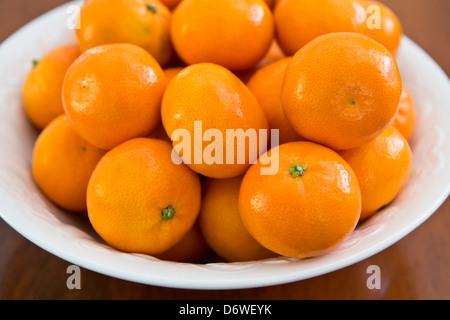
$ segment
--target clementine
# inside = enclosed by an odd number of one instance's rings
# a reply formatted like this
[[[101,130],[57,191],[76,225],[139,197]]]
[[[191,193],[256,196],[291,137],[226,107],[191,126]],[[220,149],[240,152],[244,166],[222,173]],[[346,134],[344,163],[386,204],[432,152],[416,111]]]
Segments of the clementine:
[[[397,52],[401,43],[401,39],[403,35],[403,28],[399,19],[393,11],[385,4],[378,1],[369,0],[363,0],[362,3],[365,8],[369,12],[368,23],[363,27],[361,32],[369,36],[383,45],[395,55]]]
[[[255,65],[262,59],[269,49],[273,39],[274,26],[272,14],[266,3],[262,0],[184,0],[178,5],[173,13],[171,29],[171,35],[175,49],[179,56],[187,65],[207,62],[221,65],[233,71],[247,70]]]
[[[33,69],[28,73],[22,89],[22,98],[25,111],[28,118],[35,127],[40,130],[44,129],[51,121],[64,112],[61,96],[62,87],[65,74],[70,66],[80,54],[76,47],[69,45],[65,45],[56,48],[47,53],[39,60],[33,61]]]
[[[80,13],[80,28],[76,28],[76,33],[79,47],[82,52],[99,45],[114,43],[127,43],[134,44],[143,48],[149,52],[158,62],[162,66],[166,66],[173,58],[173,49],[170,37],[171,11],[163,4],[157,0],[88,0],[83,3]]]
[[[63,103],[66,115],[78,134],[93,145],[105,149],[110,149],[131,138],[148,136],[160,123],[160,110],[161,100],[167,84],[164,73],[155,59],[145,50],[135,45],[129,44],[110,44],[96,47],[84,52],[71,66],[66,75],[63,86]]]
[[[161,110],[163,125],[175,148],[179,153],[185,163],[194,171],[205,176],[215,178],[229,178],[242,175],[263,150],[257,147],[266,142],[261,137],[260,130],[268,130],[268,123],[263,110],[254,96],[244,84],[235,75],[225,68],[211,63],[202,63],[187,67],[171,80],[164,95]]]
[[[319,36],[329,33],[336,32],[356,32],[365,26],[367,16],[365,7],[358,1],[354,0],[279,0],[274,11],[274,16],[276,32],[276,38],[281,48],[287,56],[291,56],[308,43]]]
[[[105,152],[91,145],[76,134],[67,120],[66,116],[63,114],[56,117],[40,134],[34,145],[32,161],[32,171],[34,180],[46,197],[58,206],[66,210],[76,212],[85,212],[87,208],[86,205],[86,193],[88,182],[93,171]]]
[[[323,144],[337,150],[356,148],[374,138],[390,125],[397,113],[402,91],[402,82],[399,70],[395,59],[385,47],[369,37],[356,33],[332,33],[318,37],[296,53],[287,68],[282,91],[282,106],[288,120],[299,135],[308,140]]]
[[[414,99],[409,91],[405,85],[403,85],[403,89],[402,93],[398,112],[396,116],[392,125],[401,132],[408,141],[412,138],[416,124],[416,109]]]
[[[241,71],[236,71],[234,72],[246,85],[250,79],[258,70],[267,65],[273,62],[277,61],[286,57],[286,55],[282,52],[277,43],[275,39],[274,39],[268,51],[261,61],[253,67],[249,69]]]
[[[207,179],[204,185],[204,191],[202,201],[202,205],[199,217],[199,222],[204,238],[217,255],[229,262],[250,261],[260,260],[277,256],[277,254],[268,250],[259,244],[249,233],[244,226],[240,217],[238,202],[240,186],[243,176],[229,179]]]
[[[352,169],[344,159],[331,149],[315,143],[302,141],[287,143],[269,150],[268,154],[276,152],[279,154],[279,171],[273,175],[261,175],[261,167],[265,166],[261,161],[251,166],[245,175],[240,187],[239,200],[239,211],[243,222],[246,228],[253,237],[266,248],[281,255],[298,258],[317,256],[329,252],[345,240],[354,230],[359,220],[361,211],[361,194],[357,178]]]
[[[212,253],[211,249],[205,240],[197,220],[193,226],[185,235],[179,242],[169,249],[162,253],[156,256],[158,259],[163,260],[184,263],[201,263],[205,259]]]
[[[171,161],[172,146],[168,142],[156,139],[136,138],[127,141],[111,150],[101,159],[93,173],[89,182],[87,192],[87,200],[88,216],[92,225],[98,234],[111,246],[122,251],[155,255],[160,254],[176,245],[194,225],[199,213],[201,201],[201,187],[199,177],[183,164],[177,165]]]
[[[164,69],[164,71],[167,81],[169,82],[179,73],[185,68],[181,67],[170,67],[172,68],[168,68]]]
[[[291,60],[290,56],[267,65],[256,71],[247,84],[248,87],[256,97],[264,111],[268,120],[271,129],[279,129],[279,143],[282,144],[288,142],[301,140],[301,137],[299,136],[285,116],[281,103],[281,93],[285,72],[288,65]]]
[[[380,209],[392,202],[403,188],[409,177],[411,171],[413,158],[411,149],[407,141],[404,137],[398,130],[391,126],[386,129],[376,138],[356,149],[341,151],[340,154],[350,165],[358,178],[360,184],[362,200],[362,206],[361,221],[373,215]]]

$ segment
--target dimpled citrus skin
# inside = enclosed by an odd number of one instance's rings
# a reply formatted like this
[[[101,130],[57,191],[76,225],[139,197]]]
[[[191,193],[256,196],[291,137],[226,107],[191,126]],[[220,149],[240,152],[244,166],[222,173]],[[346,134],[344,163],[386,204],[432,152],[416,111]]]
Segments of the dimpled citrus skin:
[[[219,64],[231,70],[236,71],[248,69],[255,65],[264,57],[270,46],[273,38],[274,28],[272,13],[264,1],[260,0],[185,0],[179,4],[173,13],[171,29],[171,34],[175,50],[183,61],[188,64],[207,62]]]
[[[404,137],[398,130],[391,126],[384,131],[376,138],[356,149],[341,151],[340,154],[350,165],[353,169],[360,183],[362,199],[362,207],[361,220],[366,219],[374,214],[380,209],[395,199],[406,183],[409,177],[411,170],[413,158],[411,149],[407,141]]]
[[[54,119],[59,115],[64,113],[63,105],[61,99],[61,92],[65,74],[72,63],[80,54],[79,50],[75,47],[70,45],[65,45],[53,49],[42,57],[28,74],[23,86],[22,93],[23,104],[28,118],[37,129],[42,130]]]
[[[276,37],[280,46],[287,56],[291,56],[309,42],[319,36],[333,32],[357,32],[366,24],[366,10],[358,1],[352,0],[279,0],[274,11],[274,15],[276,31]]]
[[[266,248],[279,254],[291,257],[300,258],[322,255],[333,249],[348,237],[354,230],[359,220],[361,209],[361,197],[358,181],[350,166],[334,151],[321,145],[309,142],[290,142],[270,150],[268,154],[279,153],[279,171],[274,175],[261,175],[261,168],[265,166],[259,162],[255,164],[247,171],[240,187],[239,200],[239,209],[243,223],[252,236]],[[289,171],[294,165],[305,165],[303,174],[296,177]]]
[[[196,220],[200,209],[201,197],[200,178],[183,164],[177,165],[171,161],[172,146],[168,142],[156,139],[137,138],[128,141],[118,146],[107,153],[98,164],[89,182],[87,193],[88,216],[92,225],[98,234],[109,244],[119,250],[154,255],[159,254],[169,249],[179,242],[192,227]],[[172,218],[163,219],[163,210],[171,207],[174,211]]]
[[[409,91],[404,84],[402,94],[398,112],[396,116],[392,125],[401,132],[408,141],[411,140],[416,125],[416,121],[417,117],[415,103],[410,91]]]
[[[379,28],[376,27],[369,30],[368,26],[372,20],[369,19],[369,23],[365,25],[362,29],[362,33],[363,33],[377,41],[386,47],[392,54],[396,55],[401,43],[401,39],[403,35],[403,28],[401,23],[398,18],[395,14],[389,7],[384,4],[377,1],[369,1],[361,1],[361,4],[369,11],[368,16],[378,13],[375,11],[368,10],[370,6],[377,6],[380,10],[379,9],[380,17],[380,24]],[[377,11],[378,9],[375,7]]]
[[[240,186],[243,176],[229,179],[207,179],[204,185],[204,190],[202,200],[202,205],[199,217],[199,224],[206,241],[217,255],[230,262],[247,261],[254,261],[273,257],[278,255],[263,247],[249,234],[241,220],[238,205],[239,192]]]
[[[250,164],[249,155],[249,142],[246,138],[245,150],[236,150],[239,144],[235,142],[234,157],[227,155],[232,160],[227,162],[226,140],[227,130],[235,131],[241,128],[245,133],[249,129],[255,130],[257,137],[260,129],[268,129],[268,123],[265,115],[257,100],[244,84],[232,73],[223,67],[208,62],[187,67],[171,80],[164,95],[161,110],[163,125],[168,135],[172,138],[174,147],[179,143],[173,136],[174,131],[178,129],[186,129],[191,138],[191,150],[189,158],[182,150],[181,155],[185,163],[194,171],[205,176],[215,178],[229,178],[238,176],[243,174]],[[222,149],[222,154],[219,158],[224,163],[208,163],[204,155],[214,154],[214,152],[204,152],[213,141],[208,141],[202,137],[209,129],[217,129],[223,139],[222,144],[218,143],[218,150]],[[195,149],[196,141],[200,141],[198,149],[200,153],[200,163],[195,164]],[[194,121],[200,121],[202,132],[194,132]],[[238,154],[245,152],[245,163],[238,163]]]
[[[47,197],[57,205],[64,209],[75,212],[86,212],[86,191],[89,179],[98,162],[105,153],[105,151],[94,147],[78,136],[73,130],[67,120],[66,116],[63,114],[54,119],[40,134],[36,142],[33,150],[32,167],[33,177],[36,183]]]
[[[63,87],[63,103],[65,112],[75,131],[82,137],[93,145],[103,149],[110,149],[131,138],[148,136],[160,124],[160,103],[167,84],[164,72],[154,58],[145,50],[137,46],[129,44],[111,44],[96,47],[84,52],[72,65],[67,72]]]
[[[145,49],[163,66],[167,65],[173,57],[173,49],[170,38],[170,30],[171,12],[166,6],[156,0],[86,0],[81,8],[80,15],[80,28],[75,29],[79,47],[83,52],[93,47],[104,44],[115,43],[129,43],[137,45]]]
[[[282,144],[288,142],[301,140],[301,138],[292,127],[285,115],[281,103],[281,92],[286,68],[291,60],[291,58],[287,57],[260,68],[250,79],[247,85],[258,100],[266,115],[271,129],[279,129],[279,143]]]
[[[387,49],[375,41],[366,36],[356,33],[332,33],[316,38],[296,53],[286,71],[282,92],[282,106],[287,118],[299,135],[308,140],[323,144],[335,150],[349,149],[358,147],[375,137],[391,124],[397,112],[402,91],[402,80],[395,59]]]

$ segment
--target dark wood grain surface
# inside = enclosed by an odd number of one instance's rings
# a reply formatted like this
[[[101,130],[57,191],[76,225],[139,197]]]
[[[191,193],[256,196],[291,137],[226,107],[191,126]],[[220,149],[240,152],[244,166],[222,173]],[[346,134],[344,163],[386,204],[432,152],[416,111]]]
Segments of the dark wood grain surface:
[[[26,239],[0,219],[0,299],[147,299],[151,300],[190,299],[268,299],[283,300],[306,299],[450,299],[450,199],[447,199],[431,218],[400,241],[383,251],[363,261],[343,269],[315,278],[287,284],[253,289],[214,291],[171,289],[129,282],[102,275],[85,269],[81,269],[81,290],[69,290],[66,285],[68,263],[41,249]],[[383,0],[397,13],[403,24],[405,33],[430,54],[441,66],[448,75],[450,74],[450,29],[447,24],[450,19],[450,0]],[[2,41],[23,25],[42,14],[67,1],[59,0],[0,0],[0,41]],[[380,290],[369,290],[366,285],[367,269],[371,265],[378,265],[381,270],[381,282],[382,286]]]

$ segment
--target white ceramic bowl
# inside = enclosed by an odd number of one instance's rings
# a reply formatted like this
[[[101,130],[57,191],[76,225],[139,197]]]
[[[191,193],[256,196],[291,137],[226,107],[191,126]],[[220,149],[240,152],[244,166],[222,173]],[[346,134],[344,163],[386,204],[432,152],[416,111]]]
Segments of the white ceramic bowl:
[[[418,122],[412,142],[414,161],[411,177],[399,196],[390,206],[357,228],[353,234],[336,250],[324,256],[305,260],[281,258],[245,263],[186,264],[162,261],[146,255],[121,253],[104,244],[85,220],[74,217],[58,209],[47,200],[36,187],[31,175],[31,155],[36,132],[29,124],[23,112],[21,101],[21,90],[24,79],[31,66],[31,61],[40,57],[55,46],[73,42],[74,32],[66,26],[73,12],[68,9],[70,5],[82,3],[73,2],[51,11],[22,28],[0,46],[0,216],[17,231],[32,242],[51,253],[76,265],[109,276],[140,283],[167,287],[199,289],[231,289],[267,286],[291,282],[313,277],[345,267],[370,257],[398,241],[429,218],[448,196],[450,191],[450,172],[448,168],[450,155],[450,86],[448,77],[428,55],[408,38],[404,37],[398,60],[404,82],[410,90],[417,104]]]

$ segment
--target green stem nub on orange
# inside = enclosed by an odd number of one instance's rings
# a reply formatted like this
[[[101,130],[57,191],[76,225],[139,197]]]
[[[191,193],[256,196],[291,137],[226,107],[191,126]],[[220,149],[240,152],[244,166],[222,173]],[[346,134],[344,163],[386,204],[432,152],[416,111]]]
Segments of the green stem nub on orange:
[[[34,59],[36,60],[32,60],[32,65],[34,69],[39,63],[39,60],[38,60]]]
[[[158,13],[157,12],[156,6],[155,8],[154,6],[150,4],[146,4],[147,9],[154,14]]]
[[[293,163],[290,169],[288,170],[291,175],[295,178],[303,176],[305,174],[307,167],[307,165],[306,164],[300,165]]]
[[[169,220],[173,219],[174,213],[175,215],[175,210],[171,207],[173,206],[170,206],[162,210],[162,218],[160,218],[164,221],[165,220]]]

